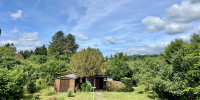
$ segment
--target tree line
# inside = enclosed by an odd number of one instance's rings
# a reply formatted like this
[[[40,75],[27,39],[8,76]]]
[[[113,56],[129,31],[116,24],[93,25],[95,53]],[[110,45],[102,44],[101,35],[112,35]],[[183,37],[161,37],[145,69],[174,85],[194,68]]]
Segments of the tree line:
[[[122,53],[117,53],[108,58],[109,57],[103,57],[103,53],[97,48],[87,48],[77,52],[79,45],[76,43],[75,36],[69,33],[66,37],[62,31],[58,31],[53,37],[48,48],[44,45],[40,47],[36,47],[34,51],[18,51],[23,55],[26,60],[22,61],[17,57],[16,53],[16,49],[13,44],[7,44],[4,46],[0,46],[0,95],[1,95],[0,99],[6,100],[7,99],[17,99],[26,93],[33,93],[41,89],[49,87],[54,85],[54,78],[70,73],[75,74],[81,77],[93,77],[97,75],[105,75],[112,76],[115,80],[122,81],[130,86],[139,86],[144,85],[146,91],[153,91],[162,99],[198,99],[200,95],[200,88],[199,84],[200,80],[200,34],[193,34],[189,41],[184,41],[181,39],[177,39],[171,42],[165,49],[163,53],[156,55],[136,55],[128,56]]]

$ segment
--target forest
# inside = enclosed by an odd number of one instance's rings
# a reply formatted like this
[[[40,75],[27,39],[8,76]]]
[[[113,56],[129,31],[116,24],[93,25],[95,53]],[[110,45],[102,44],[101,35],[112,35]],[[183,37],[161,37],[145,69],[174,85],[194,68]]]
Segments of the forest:
[[[80,76],[86,76],[88,77],[96,75],[107,75],[112,76],[115,80],[119,81],[123,81],[124,77],[131,79],[130,85],[137,87],[144,85],[146,91],[153,91],[162,99],[188,99],[192,100],[200,98],[200,34],[193,34],[189,40],[185,41],[181,39],[176,39],[169,44],[162,53],[153,55],[131,55],[129,56],[121,52],[115,54],[108,57],[104,57],[101,51],[97,48],[91,48],[89,47],[78,52],[76,50],[80,47],[76,42],[75,36],[69,33],[66,37],[62,31],[58,31],[52,38],[52,40],[48,46],[37,47],[33,50],[16,51],[16,48],[13,43],[9,43],[4,46],[0,46],[0,99],[4,100],[11,99],[17,99],[27,93],[34,93],[41,89],[47,88],[54,85],[54,78],[71,73],[76,74]],[[24,60],[20,59],[16,54],[16,52],[21,54],[24,58]],[[91,69],[89,73],[87,69]]]

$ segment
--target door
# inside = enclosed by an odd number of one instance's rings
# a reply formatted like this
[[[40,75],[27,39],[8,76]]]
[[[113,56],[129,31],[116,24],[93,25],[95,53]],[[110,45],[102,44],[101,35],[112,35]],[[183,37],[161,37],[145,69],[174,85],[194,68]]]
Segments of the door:
[[[100,81],[99,78],[96,78],[96,89],[99,89],[99,84],[100,86],[99,81]]]
[[[60,92],[67,92],[69,87],[69,81],[70,83],[69,79],[61,79],[60,82]]]

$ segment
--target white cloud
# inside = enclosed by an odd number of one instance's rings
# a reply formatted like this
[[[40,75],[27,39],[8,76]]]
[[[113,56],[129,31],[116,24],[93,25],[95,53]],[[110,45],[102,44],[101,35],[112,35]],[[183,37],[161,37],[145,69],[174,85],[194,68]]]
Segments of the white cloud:
[[[108,37],[104,37],[105,41],[106,40],[111,44],[116,44],[116,41],[113,37],[109,36]]]
[[[20,18],[22,18],[22,10],[17,10],[17,12],[15,13],[10,14],[10,15],[12,18],[12,19],[16,20]]]
[[[179,37],[179,38],[186,41],[190,39],[190,36],[182,35],[180,36]]]
[[[164,51],[164,50],[168,43],[163,43],[159,44],[149,45],[134,47],[136,48],[131,48],[120,51],[121,52],[122,52],[128,55],[141,54],[159,54]]]
[[[28,33],[23,33],[20,39],[20,40],[25,41],[34,41],[38,39],[38,32],[32,32]]]
[[[150,32],[155,32],[163,30],[163,29],[165,26],[165,22],[161,19],[158,17],[149,16],[145,17],[142,21],[142,23],[147,25],[147,30]]]
[[[200,18],[200,5],[199,3],[192,3],[188,1],[183,1],[180,5],[176,4],[172,5],[171,7],[167,9],[167,16],[168,18],[178,22],[191,22],[197,20],[199,20]],[[197,1],[195,0],[193,0],[193,2]]]
[[[13,34],[18,32],[20,31],[16,28],[14,29],[9,31],[9,33]]]
[[[147,31],[152,32],[156,32],[164,30],[168,34],[173,35],[171,34],[176,34],[183,33],[192,28],[192,22],[200,20],[200,0],[185,0],[180,4],[175,4],[170,7],[166,9],[166,13],[167,13],[165,17],[161,18],[157,17],[148,16],[142,20],[142,23],[147,25]]]
[[[47,42],[41,41],[38,40],[38,32],[26,32],[28,33],[24,33],[21,35],[20,36],[18,39],[2,40],[1,39],[0,45],[5,45],[7,43],[14,43],[14,46],[16,46],[18,51],[21,50],[34,50],[36,47],[41,46],[44,44],[48,43]]]
[[[88,37],[84,35],[78,35],[78,39],[81,40],[85,41],[90,40],[89,37]]]
[[[182,33],[186,31],[192,27],[192,25],[190,24],[176,23],[170,23],[172,24],[168,24],[165,28],[166,32],[169,34],[175,34]]]

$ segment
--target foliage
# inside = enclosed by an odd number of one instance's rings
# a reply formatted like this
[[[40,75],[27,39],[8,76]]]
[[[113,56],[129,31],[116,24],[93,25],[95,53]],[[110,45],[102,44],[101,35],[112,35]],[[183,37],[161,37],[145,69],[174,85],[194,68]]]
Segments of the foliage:
[[[5,57],[12,57],[16,56],[16,55],[12,48],[11,47],[1,46],[0,47],[0,58]]]
[[[24,58],[25,59],[29,58],[31,55],[34,55],[34,53],[31,49],[30,51],[26,50],[25,51],[21,51],[18,53],[22,54],[22,55]]]
[[[64,50],[63,49],[64,53],[70,56],[73,54],[75,54],[77,50],[79,47],[78,43],[77,45],[75,41],[75,36],[69,33],[63,40],[64,42],[64,48],[63,46]]]
[[[107,81],[106,84],[106,90],[109,91],[122,91],[125,86],[124,83],[123,83],[119,81]]]
[[[73,93],[72,89],[69,88],[68,91],[67,95],[68,93],[68,97],[73,97]]]
[[[132,84],[132,79],[131,78],[123,77],[125,78],[121,78],[121,80],[125,85],[125,87],[123,89],[124,92],[129,92],[133,91]]]
[[[48,50],[48,54],[54,54],[59,53],[59,55],[61,55],[65,54],[70,56],[75,53],[76,53],[77,49],[78,49],[79,45],[75,43],[75,36],[69,33],[65,38],[63,31],[62,33],[62,31],[58,31],[52,38],[52,41],[49,46]]]
[[[41,55],[31,55],[29,59],[28,60],[37,64],[42,64],[46,62],[47,60],[47,56]]]
[[[192,100],[196,99],[200,99],[200,87],[199,86],[194,88],[188,87],[187,89],[183,90],[184,95],[184,99],[186,99],[190,100],[188,99]]]
[[[113,59],[106,64],[108,67],[107,74],[113,77],[114,79],[119,80],[123,77],[131,77],[132,75],[132,71],[127,63],[128,59],[128,57],[122,53],[118,53],[116,54],[115,54]]]
[[[84,83],[82,84],[81,85],[81,91],[85,92],[89,92],[91,89],[91,85],[86,84],[88,83]]]
[[[16,51],[16,46],[15,48],[13,43],[9,44],[11,43],[7,43],[6,45],[5,43],[5,47],[11,47],[12,48],[15,53]]]
[[[1,97],[0,98],[4,100],[9,99],[10,99],[11,96],[13,98],[16,99],[23,94],[23,87],[26,82],[26,73],[23,72],[23,70],[9,70],[6,68],[0,68],[0,93]]]
[[[160,56],[152,58],[148,57],[142,60],[137,60],[129,62],[130,67],[133,71],[133,73],[132,77],[136,84],[143,84],[146,86],[146,90],[152,90],[156,92],[161,98],[174,99],[193,99],[199,96],[195,94],[194,90],[196,91],[194,88],[198,87],[200,83],[200,49],[200,44],[199,39],[200,41],[200,37],[198,34],[194,34],[189,42],[178,39],[175,39],[177,40],[171,42],[166,48],[164,52]]]
[[[36,90],[36,86],[33,81],[30,81],[27,85],[27,89],[28,93],[34,93]]]
[[[20,62],[19,58],[15,57],[17,56],[12,57],[8,56],[8,57],[3,56],[5,57],[0,58],[0,68],[6,68],[11,69],[16,65],[17,65],[21,64],[21,60]]]
[[[35,55],[47,55],[47,49],[44,44],[42,47],[36,47],[35,51],[34,52]]]
[[[93,77],[97,75],[103,75],[105,71],[104,64],[103,66],[104,62],[104,59],[102,53],[98,50],[100,49],[86,48],[88,49],[84,49],[71,57],[70,68],[70,72],[77,75],[81,77]]]

